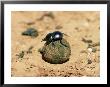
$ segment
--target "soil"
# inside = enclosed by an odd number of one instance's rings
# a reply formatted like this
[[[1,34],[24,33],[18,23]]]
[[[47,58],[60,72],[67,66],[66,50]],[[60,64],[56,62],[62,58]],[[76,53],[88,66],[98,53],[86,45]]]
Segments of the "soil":
[[[11,56],[12,54],[11,65],[11,76],[14,77],[75,77],[80,77],[84,76],[91,77],[99,77],[100,75],[100,13],[96,11],[67,11],[69,12],[64,11],[54,12],[56,11],[51,12],[35,11],[13,11],[11,14],[11,23],[12,30],[11,35],[12,33],[11,42],[11,47],[12,51]],[[69,61],[66,62],[62,64],[51,64],[47,62],[45,62],[42,58],[42,56],[38,50],[44,46],[45,42],[46,41],[41,42],[44,37],[49,33],[55,31],[60,31],[64,33],[65,34],[63,38],[64,38],[69,42],[71,49],[71,53]],[[34,37],[23,35],[21,34],[29,28],[33,28],[38,31],[38,36]]]

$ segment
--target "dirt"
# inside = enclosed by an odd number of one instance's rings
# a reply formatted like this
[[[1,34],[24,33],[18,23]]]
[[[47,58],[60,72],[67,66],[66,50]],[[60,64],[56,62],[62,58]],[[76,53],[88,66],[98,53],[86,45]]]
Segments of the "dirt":
[[[11,14],[11,18],[12,22],[11,25],[12,29],[11,46],[12,51],[11,56],[12,54],[11,67],[11,76],[14,77],[75,77],[80,77],[84,76],[91,77],[99,77],[100,75],[100,13],[96,11],[90,11],[92,12],[86,11],[71,11],[65,12],[67,11],[62,11],[56,12],[58,11],[49,12],[35,11],[37,12],[29,11],[13,11]],[[38,50],[44,46],[45,41],[41,42],[44,37],[50,32],[54,32],[55,31],[60,31],[64,33],[65,34],[63,38],[64,38],[69,42],[71,49],[71,53],[69,61],[66,62],[62,64],[51,64],[47,62],[45,62],[42,58],[42,56]],[[33,28],[37,30],[38,32],[38,36],[34,38],[30,36],[25,36],[21,34],[29,28]]]

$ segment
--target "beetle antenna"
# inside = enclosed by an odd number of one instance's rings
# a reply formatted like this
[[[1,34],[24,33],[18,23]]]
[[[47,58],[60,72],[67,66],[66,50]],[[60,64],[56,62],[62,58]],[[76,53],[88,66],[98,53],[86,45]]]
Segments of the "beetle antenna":
[[[70,36],[64,33],[61,33],[65,35],[66,36]]]

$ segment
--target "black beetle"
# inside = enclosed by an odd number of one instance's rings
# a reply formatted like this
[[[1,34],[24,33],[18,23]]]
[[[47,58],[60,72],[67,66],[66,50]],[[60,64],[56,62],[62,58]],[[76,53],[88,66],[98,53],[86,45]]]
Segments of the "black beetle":
[[[50,42],[54,43],[52,42],[57,41],[59,40],[62,45],[64,45],[61,40],[62,40],[63,36],[63,32],[62,34],[60,31],[55,31],[51,33],[48,33],[44,39],[41,41],[46,41],[48,43],[52,43]],[[54,45],[54,44],[53,43],[53,45]]]
[[[55,42],[53,41],[61,40],[63,36],[63,33],[59,32],[60,31],[55,31],[55,32],[47,34],[45,38],[42,40],[44,41]]]

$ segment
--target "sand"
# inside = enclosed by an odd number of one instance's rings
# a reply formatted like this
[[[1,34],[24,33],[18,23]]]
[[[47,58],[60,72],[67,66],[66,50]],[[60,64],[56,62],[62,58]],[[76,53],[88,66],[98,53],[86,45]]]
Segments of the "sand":
[[[12,54],[11,63],[11,76],[14,77],[81,77],[85,76],[90,77],[99,77],[100,75],[100,26],[100,13],[95,11],[88,12],[84,11],[80,12],[79,11],[67,12],[44,12],[18,11],[14,11],[11,13],[11,17],[12,23],[11,22],[12,31],[11,29],[12,34],[11,39],[11,52],[12,50],[11,56]],[[38,50],[43,46],[45,42],[41,42],[44,37],[50,32],[54,32],[52,31],[60,31],[66,34],[64,37],[69,43],[71,48],[71,52],[70,59],[66,63],[60,64],[51,64],[47,62],[45,62],[42,58],[42,56]],[[28,29],[26,28],[31,28],[31,27],[36,29],[37,30],[39,35],[37,37],[33,38],[29,36],[23,36],[21,33]],[[27,53],[28,49],[32,46],[31,53]],[[92,45],[88,47],[88,44],[92,44]],[[20,55],[20,54],[24,54],[25,55]]]

